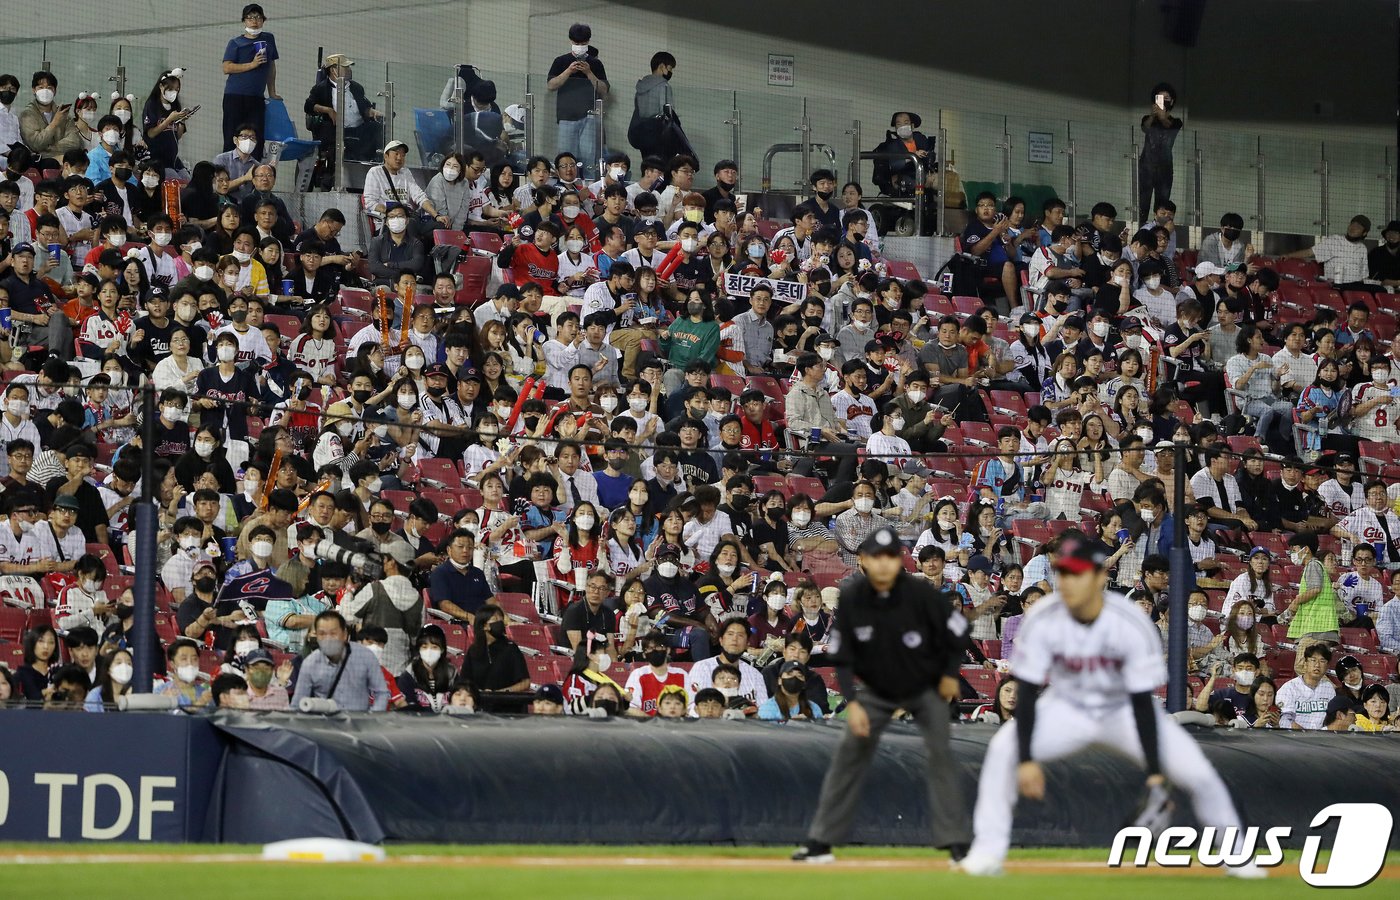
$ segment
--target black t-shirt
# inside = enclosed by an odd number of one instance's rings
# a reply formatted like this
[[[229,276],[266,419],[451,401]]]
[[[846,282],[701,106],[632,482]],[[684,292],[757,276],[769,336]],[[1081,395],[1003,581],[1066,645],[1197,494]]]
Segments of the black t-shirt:
[[[96,530],[97,526],[108,524],[108,518],[105,512],[105,507],[98,489],[90,482],[84,481],[74,493],[81,507],[77,514],[76,525],[82,532],[87,543],[99,543],[100,539]],[[66,483],[66,479],[58,478],[48,484],[47,492],[50,503],[58,496],[59,488]]]
[[[212,603],[202,600],[195,591],[191,591],[179,605],[176,612],[176,624],[183,637],[188,626],[195,622],[200,616]],[[214,624],[208,630],[214,632],[214,649],[227,650],[231,643],[232,631],[221,625]]]
[[[1369,273],[1372,279],[1387,281],[1400,280],[1400,253],[1393,253],[1383,244],[1371,250],[1368,256]]]
[[[585,634],[592,632],[599,634],[606,634],[616,631],[617,613],[607,602],[602,603],[596,612],[592,611],[585,600],[580,599],[573,602],[565,609],[561,622],[561,626],[566,635],[571,631],[578,631]]]
[[[191,446],[190,431],[188,423],[182,422],[175,423],[172,427],[167,428],[162,420],[158,418],[155,424],[156,432],[156,439],[155,454],[162,457],[176,458],[188,452]]]
[[[889,594],[880,597],[863,575],[846,580],[841,588],[839,606],[841,611],[829,640],[829,656],[843,678],[852,674],[862,679],[866,688],[892,702],[918,695],[935,686],[941,676],[957,677],[964,649],[971,644],[965,637],[965,624],[958,622],[961,634],[949,628],[953,616],[960,615],[947,594],[919,578],[901,572]]]
[[[1181,363],[1177,368],[1179,372],[1204,371],[1204,355],[1206,351],[1206,344],[1200,341],[1196,341],[1183,353],[1176,357]],[[1199,333],[1202,329],[1196,328],[1184,331],[1179,323],[1173,323],[1165,329],[1163,340],[1164,348],[1169,351],[1192,335]]]
[[[490,645],[484,637],[475,641],[467,653],[463,667],[463,673],[476,688],[483,690],[501,690],[528,679],[529,675],[522,651],[515,643],[503,638]]]
[[[707,450],[683,450],[679,451],[681,476],[691,484],[711,484],[718,479],[719,473],[713,458]]]
[[[756,562],[762,563],[761,555],[763,546],[771,542],[780,555],[787,553],[789,538],[787,520],[781,520],[775,525],[769,523],[763,516],[753,519],[753,524],[746,543]]]
[[[583,73],[575,71],[557,91],[556,110],[556,121],[575,121],[585,118],[595,101],[595,87]],[[574,62],[586,61],[596,79],[607,82],[606,73],[595,48],[589,47],[588,56],[581,60],[571,54],[564,54],[556,58],[551,65],[546,78],[552,79],[560,75]]]
[[[1274,505],[1275,512],[1284,527],[1288,527],[1286,523],[1300,523],[1309,517],[1309,503],[1301,481],[1291,489],[1279,481],[1275,482]]]

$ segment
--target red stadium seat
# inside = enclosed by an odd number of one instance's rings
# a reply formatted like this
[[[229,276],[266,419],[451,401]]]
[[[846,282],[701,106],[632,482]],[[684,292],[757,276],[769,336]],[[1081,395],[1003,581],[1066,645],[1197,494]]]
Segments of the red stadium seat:
[[[766,242],[771,242],[776,234],[783,228],[782,224],[776,221],[767,219],[759,219],[756,223],[758,233]]]
[[[540,620],[539,614],[530,595],[523,593],[499,593],[493,598],[495,603],[503,609],[508,615],[519,619],[527,623],[539,624]]]
[[[506,625],[507,637],[518,645],[528,655],[532,653],[547,657],[551,654],[552,641],[548,631],[541,626],[535,625]]]
[[[818,478],[811,476],[804,476],[790,475],[787,480],[788,496],[807,496],[815,502],[825,494],[827,489],[825,484]]]
[[[462,285],[457,292],[454,299],[455,304],[459,306],[471,306],[482,302],[486,297],[486,292],[491,273],[492,260],[485,257],[469,256],[459,265],[458,270],[462,277]]]
[[[747,386],[746,380],[742,376],[721,374],[716,373],[710,376],[710,387],[723,387],[731,392],[736,402]]]
[[[266,324],[276,327],[284,343],[299,335],[300,322],[295,316],[282,314],[266,314],[264,318]]]
[[[920,272],[913,262],[899,260],[886,260],[888,276],[906,281],[913,280],[921,280]]]
[[[433,232],[433,243],[437,246],[443,246],[448,245],[463,248],[468,245],[466,234],[462,231],[445,229],[435,229]]]
[[[407,513],[409,506],[418,495],[411,491],[393,490],[386,490],[381,491],[381,499],[390,503],[396,512],[403,513]]]
[[[952,303],[956,314],[965,316],[975,314],[987,304],[980,297],[964,296],[956,296],[952,298]]]
[[[27,618],[27,610],[9,606],[0,606],[0,639],[19,642],[26,628]]]
[[[501,236],[493,232],[473,232],[468,235],[471,246],[494,254],[499,253],[503,246],[503,240]]]
[[[785,399],[786,393],[781,383],[775,378],[771,376],[753,376],[748,379],[748,385],[759,390],[771,399]]]
[[[755,495],[761,495],[773,490],[781,492],[785,498],[792,497],[792,491],[787,478],[777,475],[753,475]]]
[[[455,490],[462,487],[462,476],[454,461],[440,458],[424,458],[418,465],[420,488],[434,488],[440,490]]]

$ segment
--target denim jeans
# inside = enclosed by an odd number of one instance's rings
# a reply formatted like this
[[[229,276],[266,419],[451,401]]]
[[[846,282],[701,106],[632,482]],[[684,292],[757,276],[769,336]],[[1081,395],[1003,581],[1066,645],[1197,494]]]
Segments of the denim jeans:
[[[569,152],[574,154],[580,169],[592,176],[600,155],[598,122],[597,117],[589,115],[577,120],[562,120],[558,122],[558,140],[556,152]]]

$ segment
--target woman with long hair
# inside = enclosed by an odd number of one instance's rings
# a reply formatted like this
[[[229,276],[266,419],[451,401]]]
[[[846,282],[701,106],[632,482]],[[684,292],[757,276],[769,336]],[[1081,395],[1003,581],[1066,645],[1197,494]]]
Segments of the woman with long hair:
[[[679,497],[663,513],[661,517],[659,533],[647,549],[646,556],[648,562],[654,563],[656,551],[661,544],[670,543],[682,549],[679,563],[682,574],[687,575],[694,570],[696,559],[694,551],[686,545],[682,537],[685,521],[680,509]]]
[[[151,155],[151,159],[163,169],[162,177],[188,181],[189,174],[179,156],[179,144],[186,131],[185,121],[191,113],[185,110],[179,99],[182,83],[183,69],[176,68],[162,73],[153,86],[143,110],[143,129]]]
[[[25,633],[22,646],[23,664],[15,673],[20,695],[24,700],[36,706],[44,701],[54,673],[61,662],[58,634],[50,624],[42,623]]]
[[[795,571],[797,567],[792,557],[789,541],[786,500],[781,490],[773,489],[762,495],[757,505],[758,515],[754,517],[748,534],[750,555],[760,567],[773,571]]]
[[[1294,417],[1301,427],[1295,428],[1295,439],[1301,456],[1306,453],[1305,460],[1316,458],[1324,448],[1331,448],[1339,438],[1345,438],[1342,426],[1350,410],[1350,397],[1341,378],[1337,361],[1321,356],[1314,382],[1303,390],[1296,405]]]
[[[743,551],[738,541],[730,538],[722,538],[716,545],[709,558],[709,569],[696,583],[697,590],[716,620],[746,610],[734,608],[734,595],[750,586],[752,578],[745,570],[743,559]]]
[[[1113,404],[1109,417],[1112,427],[1116,428],[1119,440],[1136,433],[1140,430],[1150,430],[1152,426],[1142,402],[1142,395],[1138,388],[1130,383],[1123,383],[1113,400]]]
[[[242,224],[241,212],[237,206],[224,206],[218,210],[215,221],[207,236],[208,246],[223,257],[232,253],[234,239]]]
[[[560,608],[583,592],[583,582],[588,573],[595,570],[610,574],[607,565],[607,555],[603,548],[601,538],[603,522],[592,502],[584,501],[575,506],[570,515],[563,541],[558,542],[554,563],[554,568],[562,580],[574,583],[577,589],[573,591],[559,587]]]
[[[448,658],[446,637],[442,627],[430,623],[421,629],[415,640],[415,651],[405,670],[397,676],[396,683],[406,702],[400,709],[411,711],[423,711],[440,712],[448,703],[456,674]]]
[[[478,199],[474,200],[469,212],[469,223],[473,231],[486,231],[504,234],[514,230],[508,221],[511,216],[519,213],[519,205],[513,196],[515,189],[515,175],[510,163],[503,162],[491,167],[486,190]]]
[[[607,636],[589,632],[575,649],[570,670],[562,685],[566,711],[575,714],[581,714],[585,712],[594,693],[603,685],[609,685],[618,692],[620,698],[625,702],[628,695],[607,673],[614,662],[608,652]]]
[[[1075,390],[1073,384],[1079,372],[1079,361],[1073,352],[1063,352],[1055,359],[1052,370],[1054,376],[1043,381],[1041,386],[1042,404],[1054,411],[1074,403]]]
[[[770,721],[809,720],[821,719],[823,714],[815,702],[803,699],[807,681],[807,669],[799,662],[791,660],[783,663],[779,670],[776,688],[772,696],[758,707],[757,718]]]
[[[96,684],[89,692],[85,699],[84,709],[88,712],[101,712],[115,708],[120,697],[130,694],[134,672],[133,655],[129,649],[120,648],[107,657],[99,657],[99,672]]]
[[[474,364],[479,370],[487,353],[498,353],[503,355],[509,352],[507,341],[507,329],[505,324],[496,320],[491,320],[481,327],[475,352],[470,355]]]
[[[918,539],[912,552],[916,555],[925,546],[932,545],[937,546],[945,552],[946,576],[951,580],[957,581],[970,556],[971,534],[965,545],[958,517],[959,513],[956,501],[949,497],[943,497],[934,506],[931,524]]]
[[[1044,382],[1051,376],[1052,362],[1042,342],[1043,327],[1040,318],[1032,313],[1026,313],[1021,317],[1017,339],[1011,343],[1008,352],[1022,378],[1033,391],[1042,390]]]
[[[477,610],[473,623],[474,639],[466,654],[462,669],[463,675],[483,694],[502,692],[520,692],[528,689],[530,684],[528,671],[522,651],[506,634],[506,616],[502,607],[488,602]]]
[[[608,520],[606,550],[607,570],[614,574],[619,583],[625,578],[647,569],[648,565],[644,560],[645,549],[638,532],[638,521],[627,508],[618,508],[611,513]]]
[[[985,556],[992,562],[996,571],[1002,572],[1017,559],[1011,536],[997,526],[996,505],[988,500],[980,500],[971,504],[964,527],[964,533],[972,536],[971,554]]]
[[[307,308],[303,326],[299,334],[291,342],[286,356],[298,368],[310,373],[317,383],[332,386],[336,385],[340,355],[337,346],[337,326],[330,313],[329,306],[323,303],[316,303]]]

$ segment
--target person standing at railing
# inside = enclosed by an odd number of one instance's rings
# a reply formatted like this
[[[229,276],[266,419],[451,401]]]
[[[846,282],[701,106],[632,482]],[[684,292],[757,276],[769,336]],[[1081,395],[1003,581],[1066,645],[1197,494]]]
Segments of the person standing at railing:
[[[596,102],[608,97],[609,87],[605,69],[596,48],[590,47],[591,29],[587,24],[575,23],[569,28],[570,52],[556,58],[549,68],[547,87],[551,92],[557,92],[556,117],[559,131],[557,144],[559,152],[570,151],[589,172],[598,159],[600,144],[600,124],[597,116],[590,115]]]
[[[1143,116],[1140,123],[1144,138],[1138,162],[1139,213],[1160,208],[1170,198],[1173,181],[1173,146],[1184,125],[1183,120],[1170,114],[1177,101],[1176,91],[1170,84],[1163,82],[1152,88],[1152,105],[1148,114]]]
[[[258,126],[259,137],[252,155],[260,160],[263,156],[262,124],[265,118],[264,95],[273,100],[281,99],[276,89],[276,61],[279,57],[275,36],[262,30],[267,19],[259,3],[246,4],[242,11],[243,32],[228,42],[222,61],[222,73],[227,76],[222,105],[223,151],[235,149],[235,137],[245,122]]]

